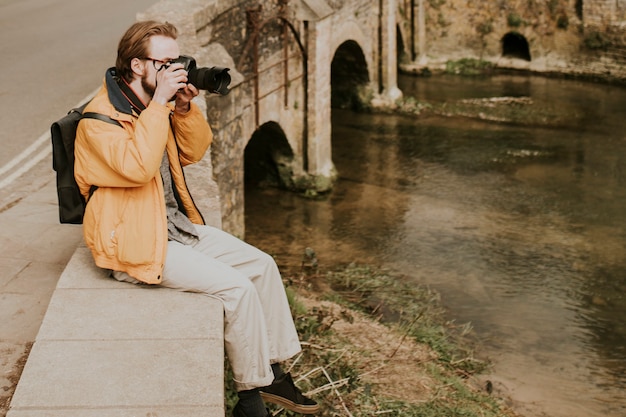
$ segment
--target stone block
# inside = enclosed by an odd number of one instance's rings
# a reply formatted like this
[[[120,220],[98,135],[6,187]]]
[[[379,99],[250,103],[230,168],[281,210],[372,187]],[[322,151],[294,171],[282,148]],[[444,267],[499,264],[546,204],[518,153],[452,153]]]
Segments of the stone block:
[[[209,407],[216,404],[223,404],[223,353],[215,350],[203,339],[180,339],[164,340],[149,340],[37,341],[33,347],[12,401],[9,416],[16,416],[11,412],[43,410],[77,410],[138,409],[155,410],[161,408],[190,407]]]
[[[139,291],[126,289],[57,290],[48,305],[48,311],[37,336],[37,341],[46,340],[130,340],[175,339],[213,339],[220,345],[223,339],[223,311],[221,302],[203,295],[176,291],[171,289],[147,287]]]

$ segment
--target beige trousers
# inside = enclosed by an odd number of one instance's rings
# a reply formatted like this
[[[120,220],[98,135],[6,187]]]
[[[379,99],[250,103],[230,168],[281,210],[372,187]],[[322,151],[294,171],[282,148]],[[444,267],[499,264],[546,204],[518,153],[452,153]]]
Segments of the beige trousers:
[[[233,371],[236,389],[240,391],[269,385],[274,380],[270,364],[281,362],[296,355],[301,349],[278,267],[271,256],[233,236],[214,227],[196,225],[200,240],[188,246],[174,241],[168,242],[168,249],[163,275],[162,286],[184,291],[203,293],[222,301],[225,315],[225,349]],[[115,278],[122,281],[139,282],[124,273],[112,272]]]

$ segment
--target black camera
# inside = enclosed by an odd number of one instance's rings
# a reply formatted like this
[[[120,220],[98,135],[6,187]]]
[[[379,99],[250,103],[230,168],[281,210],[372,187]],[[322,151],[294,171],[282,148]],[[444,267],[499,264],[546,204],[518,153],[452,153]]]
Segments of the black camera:
[[[184,69],[188,72],[188,82],[195,86],[196,88],[218,94],[226,95],[231,91],[228,87],[231,81],[230,75],[228,72],[229,68],[215,66],[210,68],[205,67],[197,68],[195,59],[192,57],[184,55],[180,55],[177,59],[172,61],[172,63],[180,63],[184,65]]]

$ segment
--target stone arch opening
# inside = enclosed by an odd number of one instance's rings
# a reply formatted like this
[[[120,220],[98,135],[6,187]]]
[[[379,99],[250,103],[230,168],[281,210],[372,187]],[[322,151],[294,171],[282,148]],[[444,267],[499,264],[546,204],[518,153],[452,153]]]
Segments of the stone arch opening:
[[[524,36],[519,33],[515,32],[510,32],[505,34],[501,40],[502,46],[502,56],[505,57],[522,59],[527,61],[531,61],[531,57],[528,42]]]
[[[575,9],[576,15],[582,22],[583,18],[583,11],[584,7],[583,4],[583,0],[576,0],[575,5]]]
[[[260,187],[262,188],[273,187],[289,189],[293,188],[293,174],[291,170],[292,163],[294,159],[294,153],[281,126],[277,123],[273,122],[267,122],[259,127],[253,134],[244,151],[244,181],[246,186]]]
[[[331,63],[331,108],[356,109],[360,108],[365,100],[362,99],[365,89],[369,82],[369,76],[365,57],[361,48],[355,41],[350,40],[341,44],[337,49]]]
[[[398,24],[396,27],[396,40],[397,62],[399,64],[403,63],[408,64],[413,58],[414,54],[410,51],[408,51],[405,45],[404,38],[401,29]]]

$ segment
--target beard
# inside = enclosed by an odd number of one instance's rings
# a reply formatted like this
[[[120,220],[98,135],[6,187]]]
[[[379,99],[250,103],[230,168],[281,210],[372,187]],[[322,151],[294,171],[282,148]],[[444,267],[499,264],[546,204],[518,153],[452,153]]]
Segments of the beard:
[[[156,89],[156,85],[150,83],[146,74],[143,74],[141,78],[141,83],[142,87],[147,94],[152,98],[154,95]]]
[[[151,83],[148,79],[147,75],[145,73],[141,78],[141,83],[142,87],[147,94],[148,94],[150,98],[153,98],[156,88],[156,81],[155,83]],[[175,93],[168,101],[173,101],[176,97]]]

